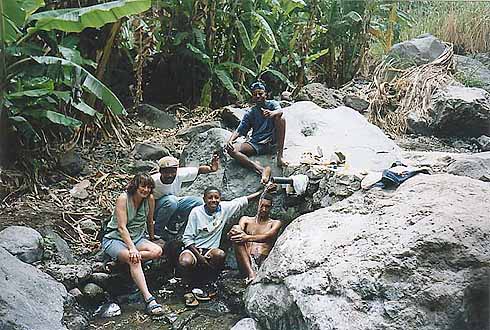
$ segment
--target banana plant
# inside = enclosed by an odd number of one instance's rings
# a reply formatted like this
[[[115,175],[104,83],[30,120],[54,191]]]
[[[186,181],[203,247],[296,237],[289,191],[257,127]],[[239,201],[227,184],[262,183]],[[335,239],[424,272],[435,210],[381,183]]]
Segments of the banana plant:
[[[2,111],[8,113],[9,120],[18,132],[27,133],[23,136],[34,141],[40,141],[40,131],[45,127],[61,125],[70,128],[79,128],[83,121],[96,122],[104,115],[95,110],[84,101],[84,94],[92,94],[98,99],[115,115],[127,114],[125,108],[113,92],[83,66],[94,67],[95,63],[82,58],[79,52],[74,49],[56,45],[53,56],[45,55],[46,51],[38,47],[37,51],[27,52],[28,48],[36,49],[36,43],[31,41],[33,36],[45,31],[79,32],[88,27],[97,28],[126,16],[136,14],[146,10],[151,6],[151,0],[138,0],[114,1],[84,8],[73,8],[47,11],[34,13],[46,4],[41,0],[14,0],[0,3],[0,33],[3,48],[0,57],[2,75],[0,81]],[[40,79],[44,82],[39,83],[40,73],[45,74],[47,78]],[[49,72],[57,72],[51,78]]]

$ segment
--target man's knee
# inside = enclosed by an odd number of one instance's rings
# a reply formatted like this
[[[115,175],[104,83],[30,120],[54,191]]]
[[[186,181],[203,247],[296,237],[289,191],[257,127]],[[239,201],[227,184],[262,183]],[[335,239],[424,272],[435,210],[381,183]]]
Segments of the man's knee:
[[[189,268],[193,268],[195,264],[195,261],[193,257],[188,253],[182,253],[179,257],[179,265],[184,268],[189,269]]]
[[[211,259],[213,263],[223,263],[225,259],[226,255],[224,251],[220,249],[214,249],[209,252],[209,258]]]
[[[161,247],[157,245],[151,249],[151,258],[154,259],[159,259],[163,253],[163,251]]]
[[[175,213],[178,208],[178,199],[177,197],[172,195],[167,195],[169,196],[165,196],[160,199],[156,201],[155,216],[154,215],[155,220],[158,220],[158,218],[169,218]]]

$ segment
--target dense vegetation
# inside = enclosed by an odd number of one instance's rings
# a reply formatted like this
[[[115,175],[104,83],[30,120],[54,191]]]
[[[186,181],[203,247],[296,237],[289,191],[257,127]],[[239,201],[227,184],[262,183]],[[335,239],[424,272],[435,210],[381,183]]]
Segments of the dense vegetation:
[[[0,131],[3,136],[1,150],[2,161],[13,142],[23,151],[12,157],[19,160],[16,165],[29,169],[34,177],[41,160],[49,158],[59,150],[67,150],[86,138],[114,135],[124,144],[118,116],[126,113],[126,109],[145,100],[168,104],[180,102],[190,106],[216,107],[226,103],[246,100],[248,96],[247,86],[255,79],[264,79],[275,94],[283,90],[296,90],[314,80],[337,88],[362,72],[366,74],[372,66],[396,41],[425,32],[431,32],[455,44],[464,52],[489,51],[489,6],[483,3],[460,4],[423,1],[329,0],[122,0],[115,1],[87,0],[74,1],[46,0],[0,0]],[[31,156],[36,153],[44,155],[39,160]]]

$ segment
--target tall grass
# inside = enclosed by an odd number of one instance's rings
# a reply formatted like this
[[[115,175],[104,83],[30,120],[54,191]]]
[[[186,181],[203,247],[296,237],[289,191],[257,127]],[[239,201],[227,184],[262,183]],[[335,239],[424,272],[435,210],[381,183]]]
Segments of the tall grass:
[[[424,33],[430,33],[445,41],[453,43],[457,52],[462,53],[473,53],[490,52],[490,1],[423,1],[404,4],[408,7],[407,10],[416,22],[411,28],[402,31],[401,40],[407,40]]]

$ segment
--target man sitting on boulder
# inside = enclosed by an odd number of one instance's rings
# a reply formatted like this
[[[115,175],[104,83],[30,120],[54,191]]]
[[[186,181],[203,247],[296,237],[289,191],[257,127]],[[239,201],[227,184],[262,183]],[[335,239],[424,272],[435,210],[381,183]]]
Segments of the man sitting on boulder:
[[[155,199],[155,232],[159,235],[163,234],[163,229],[172,234],[177,234],[177,223],[185,221],[190,211],[195,207],[203,204],[202,198],[193,196],[177,197],[181,190],[181,186],[183,182],[193,182],[199,174],[205,174],[215,172],[219,169],[219,155],[214,153],[210,165],[201,165],[198,167],[179,167],[179,162],[176,158],[169,156],[163,157],[158,161],[160,172],[151,176],[156,183],[153,192]]]
[[[257,213],[255,217],[244,216],[240,219],[239,224],[232,227],[228,233],[228,236],[234,246],[236,259],[241,270],[247,277],[246,282],[249,283],[256,278],[256,273],[269,254],[278,236],[282,224],[281,221],[270,219],[269,215],[272,205],[272,196],[267,193],[263,193],[260,198]]]
[[[180,253],[179,260],[179,264],[182,269],[184,284],[189,285],[196,274],[202,282],[204,278],[211,280],[215,279],[223,267],[225,259],[225,252],[219,248],[223,229],[230,218],[231,218],[242,208],[247,206],[249,201],[259,196],[261,191],[242,197],[236,198],[230,201],[225,201],[221,202],[221,193],[219,189],[215,187],[207,187],[204,192],[204,204],[193,209],[190,214],[182,239],[185,249]],[[186,301],[186,305],[192,306],[197,303],[194,299],[203,300],[207,298],[207,293],[202,293],[198,294],[186,293],[185,297]]]
[[[285,165],[283,158],[283,153],[286,125],[285,120],[282,116],[282,111],[278,102],[271,100],[266,100],[266,89],[264,84],[260,82],[256,82],[251,85],[252,101],[256,104],[246,112],[238,127],[228,140],[226,148],[230,156],[239,161],[241,165],[250,168],[262,176],[264,169],[261,165],[250,160],[248,156],[272,153],[273,149],[277,148],[277,164],[280,168]],[[232,143],[240,136],[246,136],[251,128],[252,130],[251,137],[246,142],[235,145]]]

